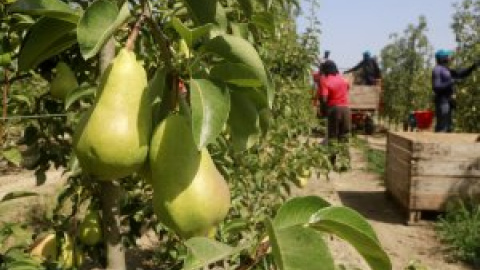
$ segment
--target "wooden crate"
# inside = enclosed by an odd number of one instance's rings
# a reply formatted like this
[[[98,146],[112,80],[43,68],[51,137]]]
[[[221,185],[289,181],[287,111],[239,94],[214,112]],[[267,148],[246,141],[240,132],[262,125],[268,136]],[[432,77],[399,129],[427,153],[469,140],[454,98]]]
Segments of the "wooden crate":
[[[469,198],[473,196],[480,196],[480,134],[465,134],[418,132],[390,132],[387,141],[386,187],[387,193],[393,197],[408,213],[408,223],[415,223],[419,221],[421,212],[426,210],[443,211],[448,201],[455,197]]]
[[[372,86],[356,85],[352,85],[349,94],[349,98],[350,108],[354,110],[377,110],[380,102],[381,88],[380,86]]]

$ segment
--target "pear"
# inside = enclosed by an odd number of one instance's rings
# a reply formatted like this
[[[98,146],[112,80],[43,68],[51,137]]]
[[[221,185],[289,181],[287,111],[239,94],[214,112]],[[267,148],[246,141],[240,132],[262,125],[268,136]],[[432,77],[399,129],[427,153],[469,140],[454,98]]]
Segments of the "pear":
[[[65,100],[69,93],[78,87],[78,82],[73,71],[70,68],[65,62],[60,61],[56,67],[56,76],[52,81],[50,85],[50,91],[51,95],[57,99],[61,100]]]
[[[206,149],[199,151],[194,142],[191,126],[187,118],[181,115],[170,115],[160,123],[156,129],[152,138],[149,160],[152,172],[153,206],[158,220],[184,238],[189,238],[195,236],[207,236],[221,220],[225,218],[230,207],[230,192],[227,184],[222,176],[216,168],[210,155]]]
[[[74,151],[83,170],[101,180],[111,180],[127,176],[141,169],[147,158],[150,138],[152,117],[151,104],[147,87],[147,78],[145,70],[137,61],[134,53],[123,48],[103,75],[95,103],[80,122],[75,132],[73,139]]]
[[[57,258],[57,241],[56,234],[54,233],[49,233],[48,235],[36,242],[33,248],[30,252],[30,256],[31,255],[42,260],[50,261],[58,259]]]
[[[86,215],[84,219],[81,223],[78,230],[78,237],[82,243],[89,246],[93,246],[97,244],[101,241],[102,237],[102,230],[100,217],[98,211],[90,210]]]

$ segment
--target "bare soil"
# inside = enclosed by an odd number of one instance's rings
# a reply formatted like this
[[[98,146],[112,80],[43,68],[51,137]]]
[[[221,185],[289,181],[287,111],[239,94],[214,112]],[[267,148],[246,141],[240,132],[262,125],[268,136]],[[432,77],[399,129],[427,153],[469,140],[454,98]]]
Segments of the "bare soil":
[[[328,178],[312,179],[304,188],[295,190],[295,195],[319,195],[334,205],[343,205],[354,209],[366,217],[376,232],[382,245],[392,260],[394,270],[403,270],[410,264],[414,262],[430,270],[464,270],[472,268],[459,262],[454,263],[447,260],[448,256],[445,252],[445,246],[440,243],[434,230],[434,220],[423,220],[421,225],[409,226],[405,225],[406,217],[404,211],[393,201],[385,195],[385,190],[382,177],[376,173],[366,171],[367,163],[363,152],[356,148],[350,148],[352,170],[343,174],[331,173]],[[332,237],[329,241],[336,263],[344,265],[348,269],[369,269],[367,265],[352,247],[341,240]],[[371,148],[380,149],[385,149],[385,137],[376,138],[368,136],[367,140]]]

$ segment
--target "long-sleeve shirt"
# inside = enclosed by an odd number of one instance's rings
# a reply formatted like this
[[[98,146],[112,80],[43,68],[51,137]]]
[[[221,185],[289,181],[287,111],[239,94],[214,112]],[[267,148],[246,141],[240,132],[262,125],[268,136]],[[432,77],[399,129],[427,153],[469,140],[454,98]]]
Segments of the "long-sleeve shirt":
[[[433,90],[436,96],[441,98],[445,98],[450,99],[454,92],[455,92],[455,88],[454,84],[456,79],[461,79],[469,76],[476,67],[475,64],[468,68],[455,70],[447,67],[443,65],[436,65],[432,72],[432,82]]]

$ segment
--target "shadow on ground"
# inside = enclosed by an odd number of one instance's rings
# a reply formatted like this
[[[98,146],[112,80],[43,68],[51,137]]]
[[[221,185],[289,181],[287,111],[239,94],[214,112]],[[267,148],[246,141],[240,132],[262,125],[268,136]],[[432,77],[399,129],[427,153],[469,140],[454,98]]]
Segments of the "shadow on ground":
[[[338,195],[343,205],[351,208],[357,211],[368,219],[377,221],[379,222],[395,224],[405,224],[406,217],[404,211],[393,201],[388,197],[384,191],[338,191]]]

